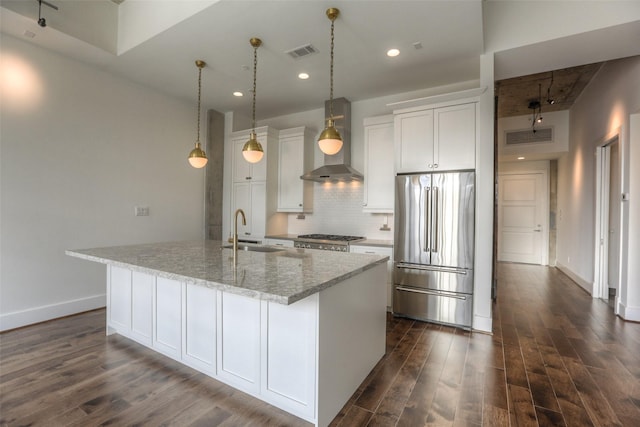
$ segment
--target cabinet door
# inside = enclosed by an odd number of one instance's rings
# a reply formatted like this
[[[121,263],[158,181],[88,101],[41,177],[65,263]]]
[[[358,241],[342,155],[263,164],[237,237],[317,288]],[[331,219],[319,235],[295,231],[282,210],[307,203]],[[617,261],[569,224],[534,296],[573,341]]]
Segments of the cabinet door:
[[[437,170],[450,170],[471,169],[475,168],[476,122],[476,102],[448,107],[434,109],[435,136],[434,149],[435,165]]]
[[[396,171],[400,173],[411,172],[420,172],[433,170],[433,131],[434,127],[433,120],[433,110],[422,110],[417,112],[402,113],[395,116],[394,120]]]
[[[262,387],[261,394],[269,401],[297,415],[312,419],[315,411],[316,369],[317,315],[318,293],[290,305],[284,305],[267,301],[262,302],[263,309],[262,320]]]
[[[225,381],[236,387],[256,394],[259,390],[260,368],[260,300],[239,295],[219,292],[218,315],[217,364],[217,375]]]
[[[279,156],[278,169],[279,173],[278,182],[278,212],[302,212],[303,208],[303,185],[304,181],[299,178],[304,173],[303,169],[304,141],[302,136],[296,136],[281,138],[279,142]]]
[[[215,375],[216,349],[216,290],[199,285],[186,284],[183,309],[184,315],[182,357],[185,362],[211,375]]]
[[[247,182],[243,183],[233,183],[233,206],[231,218],[232,223],[230,229],[233,230],[233,221],[235,221],[235,210],[242,209],[245,214],[246,221],[246,225],[242,225],[241,217],[238,218],[238,237],[246,239],[260,239],[264,237],[266,228],[266,182]]]
[[[109,269],[108,322],[110,327],[115,329],[119,333],[125,335],[129,334],[131,327],[131,290],[132,282],[130,270],[118,267],[110,266]]]
[[[156,328],[154,334],[153,347],[159,351],[177,360],[180,360],[181,350],[182,295],[181,282],[160,277],[156,277],[155,310],[154,317]]]
[[[131,334],[137,341],[148,346],[152,346],[153,316],[153,290],[155,283],[155,276],[134,271],[132,275],[132,321]]]
[[[242,149],[244,145],[249,138],[249,133],[247,133],[246,139],[235,139],[233,142],[233,151],[232,155],[233,161],[233,182],[254,181],[265,181],[267,177],[267,162],[266,141],[264,141],[265,135],[258,135],[258,140],[263,147],[264,155],[260,162],[251,164],[245,160],[242,154]]]
[[[363,212],[369,212],[392,213],[394,209],[394,172],[392,159],[394,155],[393,130],[393,122],[392,122],[365,127],[364,151],[365,161],[364,172],[365,176],[364,183],[364,189]]]

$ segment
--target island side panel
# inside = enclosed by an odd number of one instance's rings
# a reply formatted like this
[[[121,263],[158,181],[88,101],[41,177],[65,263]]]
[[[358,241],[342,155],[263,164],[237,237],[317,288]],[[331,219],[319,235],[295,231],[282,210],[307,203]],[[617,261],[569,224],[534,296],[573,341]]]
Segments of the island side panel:
[[[322,291],[319,295],[319,328],[318,347],[319,353],[317,405],[318,409],[317,425],[323,427],[329,424],[385,353],[386,329],[386,263],[376,266],[337,285]]]

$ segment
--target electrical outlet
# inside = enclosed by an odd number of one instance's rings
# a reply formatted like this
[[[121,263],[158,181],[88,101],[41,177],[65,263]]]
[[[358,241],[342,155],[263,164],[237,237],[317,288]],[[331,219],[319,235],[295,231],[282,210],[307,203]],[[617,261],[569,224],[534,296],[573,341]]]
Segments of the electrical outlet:
[[[147,206],[135,206],[134,212],[135,214],[135,216],[149,216],[149,207]]]

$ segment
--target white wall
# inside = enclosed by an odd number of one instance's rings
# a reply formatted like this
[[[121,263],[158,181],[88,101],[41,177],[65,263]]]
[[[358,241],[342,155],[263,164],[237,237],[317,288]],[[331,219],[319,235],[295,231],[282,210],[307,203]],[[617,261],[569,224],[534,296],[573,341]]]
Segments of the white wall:
[[[192,169],[185,160],[195,138],[194,106],[156,93],[93,68],[3,34],[1,58],[1,179],[0,328],[7,329],[105,305],[105,266],[64,256],[65,249],[199,238],[203,237],[203,171]],[[134,208],[137,204],[150,207],[150,217],[134,217]]]
[[[558,170],[558,266],[577,278],[578,282],[593,283],[595,232],[595,148],[617,133],[620,137],[622,157],[622,192],[629,193],[631,200],[640,196],[640,177],[630,172],[631,166],[636,164],[632,155],[638,147],[630,147],[630,114],[640,111],[640,55],[606,64],[597,74],[578,99],[570,111],[570,153],[559,159]],[[640,217],[640,206],[622,201],[622,225],[621,234],[623,241],[621,287],[620,293],[621,303],[631,312],[636,309],[636,317],[640,312],[640,278],[633,269],[640,259],[640,255],[637,251],[640,230],[636,218]],[[639,316],[632,320],[640,320]]]
[[[543,123],[538,127],[553,127],[553,140],[548,142],[542,142],[521,144],[508,146],[506,144],[506,133],[509,131],[531,130],[531,115],[500,118],[498,121],[498,133],[497,137],[499,156],[499,161],[510,161],[515,160],[519,156],[524,156],[528,159],[534,160],[541,159],[556,158],[569,151],[569,110],[552,112],[543,112]]]

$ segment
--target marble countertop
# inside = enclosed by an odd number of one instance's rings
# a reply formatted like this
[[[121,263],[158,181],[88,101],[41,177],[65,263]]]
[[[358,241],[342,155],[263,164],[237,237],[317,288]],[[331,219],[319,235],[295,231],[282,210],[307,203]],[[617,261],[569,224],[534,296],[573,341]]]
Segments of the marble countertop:
[[[388,260],[387,256],[336,252],[319,250],[284,248],[278,247],[279,252],[258,252],[239,250],[237,265],[234,269],[232,248],[221,248],[228,243],[219,241],[205,240],[201,241],[170,242],[86,249],[66,250],[67,255],[87,260],[130,269],[171,279],[197,284],[238,294],[288,305],[340,282]]]

